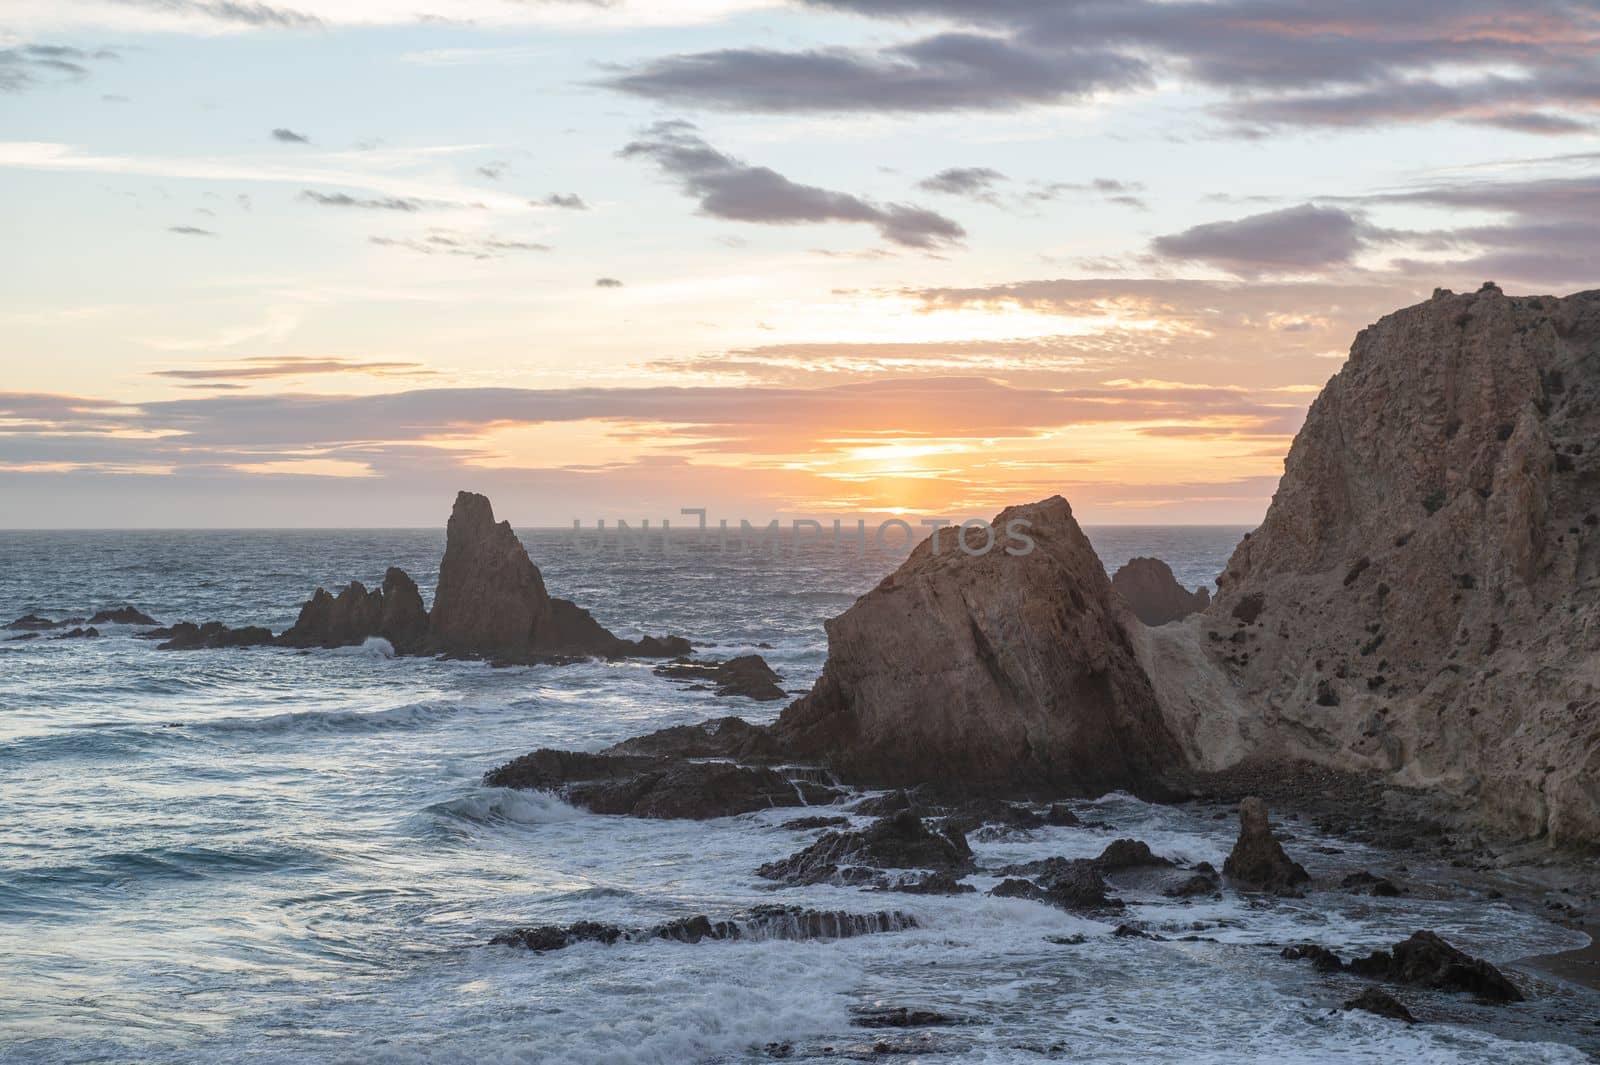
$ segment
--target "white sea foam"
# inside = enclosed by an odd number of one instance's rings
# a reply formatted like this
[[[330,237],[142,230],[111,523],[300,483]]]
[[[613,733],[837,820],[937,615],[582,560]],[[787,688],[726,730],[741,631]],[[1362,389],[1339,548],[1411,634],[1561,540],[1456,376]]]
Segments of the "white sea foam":
[[[392,659],[396,657],[395,649],[390,641],[381,637],[368,637],[361,645],[336,648],[332,653],[343,656],[356,657],[371,659]]]

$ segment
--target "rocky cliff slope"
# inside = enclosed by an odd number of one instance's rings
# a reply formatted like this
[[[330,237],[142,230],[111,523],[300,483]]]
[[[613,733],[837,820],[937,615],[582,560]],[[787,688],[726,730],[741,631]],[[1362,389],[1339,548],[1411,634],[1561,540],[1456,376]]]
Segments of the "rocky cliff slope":
[[[1063,498],[1005,510],[993,522],[997,532],[1017,520],[1028,522],[1033,551],[1014,555],[1000,544],[977,556],[958,549],[954,530],[919,545],[896,571],[827,626],[830,656],[812,691],[783,712],[772,733],[793,756],[821,759],[846,780],[884,784],[930,783],[979,791],[1045,789],[1058,794],[1097,794],[1118,788],[1159,795],[1163,776],[1179,759],[1179,749],[1166,731],[1154,692],[1137,660],[1129,630],[1139,625],[1111,588],[1103,568]]]
[[[1219,581],[1219,596],[1204,615],[1148,633],[1141,647],[1173,726],[1196,765],[1215,770],[1245,760],[1306,760],[1342,769],[1382,771],[1398,783],[1441,792],[1484,824],[1514,835],[1571,843],[1600,842],[1600,291],[1566,297],[1511,298],[1490,284],[1470,296],[1440,291],[1430,301],[1387,316],[1358,335],[1347,363],[1316,400],[1290,452],[1282,481],[1261,527],[1239,546]]]

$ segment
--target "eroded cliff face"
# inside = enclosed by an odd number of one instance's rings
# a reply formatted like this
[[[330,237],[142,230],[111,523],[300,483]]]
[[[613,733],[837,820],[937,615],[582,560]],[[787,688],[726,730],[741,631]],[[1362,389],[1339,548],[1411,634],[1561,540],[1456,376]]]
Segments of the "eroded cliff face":
[[[1196,765],[1216,769],[1247,758],[1299,758],[1347,769],[1385,771],[1403,784],[1441,790],[1484,823],[1513,834],[1570,843],[1600,842],[1600,292],[1514,299],[1487,285],[1474,295],[1439,292],[1428,302],[1387,316],[1358,335],[1347,363],[1314,403],[1286,461],[1285,473],[1262,526],[1239,546],[1220,579],[1217,599],[1203,615],[1147,634],[1142,649],[1173,726]]]
[[[926,783],[964,790],[1017,792],[1036,787],[1056,793],[1097,794],[1122,787],[1146,795],[1163,793],[1163,777],[1181,760],[1129,635],[1140,624],[1116,594],[1064,498],[1055,498],[1005,510],[994,520],[998,543],[988,553],[974,556],[959,550],[954,529],[919,545],[896,571],[827,626],[830,655],[813,691],[784,711],[772,733],[792,756],[822,759],[847,781],[892,785]],[[1008,554],[1003,530],[1014,520],[1025,520],[1035,547],[1027,554]]]

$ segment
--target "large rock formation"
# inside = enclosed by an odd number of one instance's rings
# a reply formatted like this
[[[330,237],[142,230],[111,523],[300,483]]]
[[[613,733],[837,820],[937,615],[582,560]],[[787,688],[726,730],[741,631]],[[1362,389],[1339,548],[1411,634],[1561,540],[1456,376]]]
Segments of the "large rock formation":
[[[295,625],[278,637],[279,644],[300,648],[357,645],[374,636],[387,639],[398,653],[411,653],[421,649],[428,635],[428,616],[416,583],[402,570],[391,566],[386,573],[382,589],[369,591],[360,581],[352,581],[336,598],[320,587],[303,607]]]
[[[1200,767],[1219,770],[1239,761],[1309,761],[1342,769],[1382,771],[1400,783],[1441,792],[1491,827],[1519,836],[1591,844],[1600,839],[1600,292],[1512,299],[1488,284],[1471,296],[1438,291],[1430,301],[1387,316],[1357,336],[1348,362],[1312,405],[1264,523],[1233,554],[1210,610],[1182,625],[1147,631],[1143,650],[1175,732]]]
[[[1122,787],[1147,795],[1161,793],[1163,774],[1178,763],[1179,750],[1166,730],[1154,692],[1135,656],[1129,630],[1138,624],[1112,590],[1102,567],[1063,498],[1055,498],[1005,510],[993,521],[997,544],[984,555],[959,550],[953,530],[919,545],[896,571],[827,626],[830,656],[813,690],[783,712],[773,732],[794,756],[820,759],[846,780],[889,785],[928,783],[976,791],[1048,790],[1053,793],[1097,794]],[[1010,554],[1003,534],[1013,520],[1029,522],[1032,551]],[[969,542],[976,551],[984,535],[974,528]]]
[[[519,662],[553,658],[595,656],[608,657],[681,655],[690,652],[688,641],[671,637],[626,641],[611,633],[575,604],[549,596],[541,575],[508,521],[496,523],[490,501],[480,494],[459,492],[447,528],[447,544],[428,624],[428,648],[438,653]]]
[[[1132,559],[1117,570],[1111,581],[1112,588],[1125,600],[1138,618],[1147,626],[1160,626],[1206,609],[1210,602],[1210,591],[1203,586],[1191,593],[1178,583],[1168,565],[1157,558],[1140,557]]]

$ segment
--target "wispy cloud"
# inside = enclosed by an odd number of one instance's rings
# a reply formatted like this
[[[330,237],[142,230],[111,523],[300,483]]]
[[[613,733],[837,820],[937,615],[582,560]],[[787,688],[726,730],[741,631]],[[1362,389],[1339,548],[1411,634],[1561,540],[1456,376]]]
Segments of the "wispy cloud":
[[[272,140],[282,143],[299,144],[310,144],[310,138],[306,135],[287,128],[280,127],[271,130],[269,135]]]
[[[313,375],[358,374],[382,377],[407,377],[430,376],[436,372],[424,368],[422,363],[403,361],[367,361],[328,357],[282,356],[259,356],[200,366],[191,366],[151,371],[151,376],[192,382],[223,382],[256,381]]]

